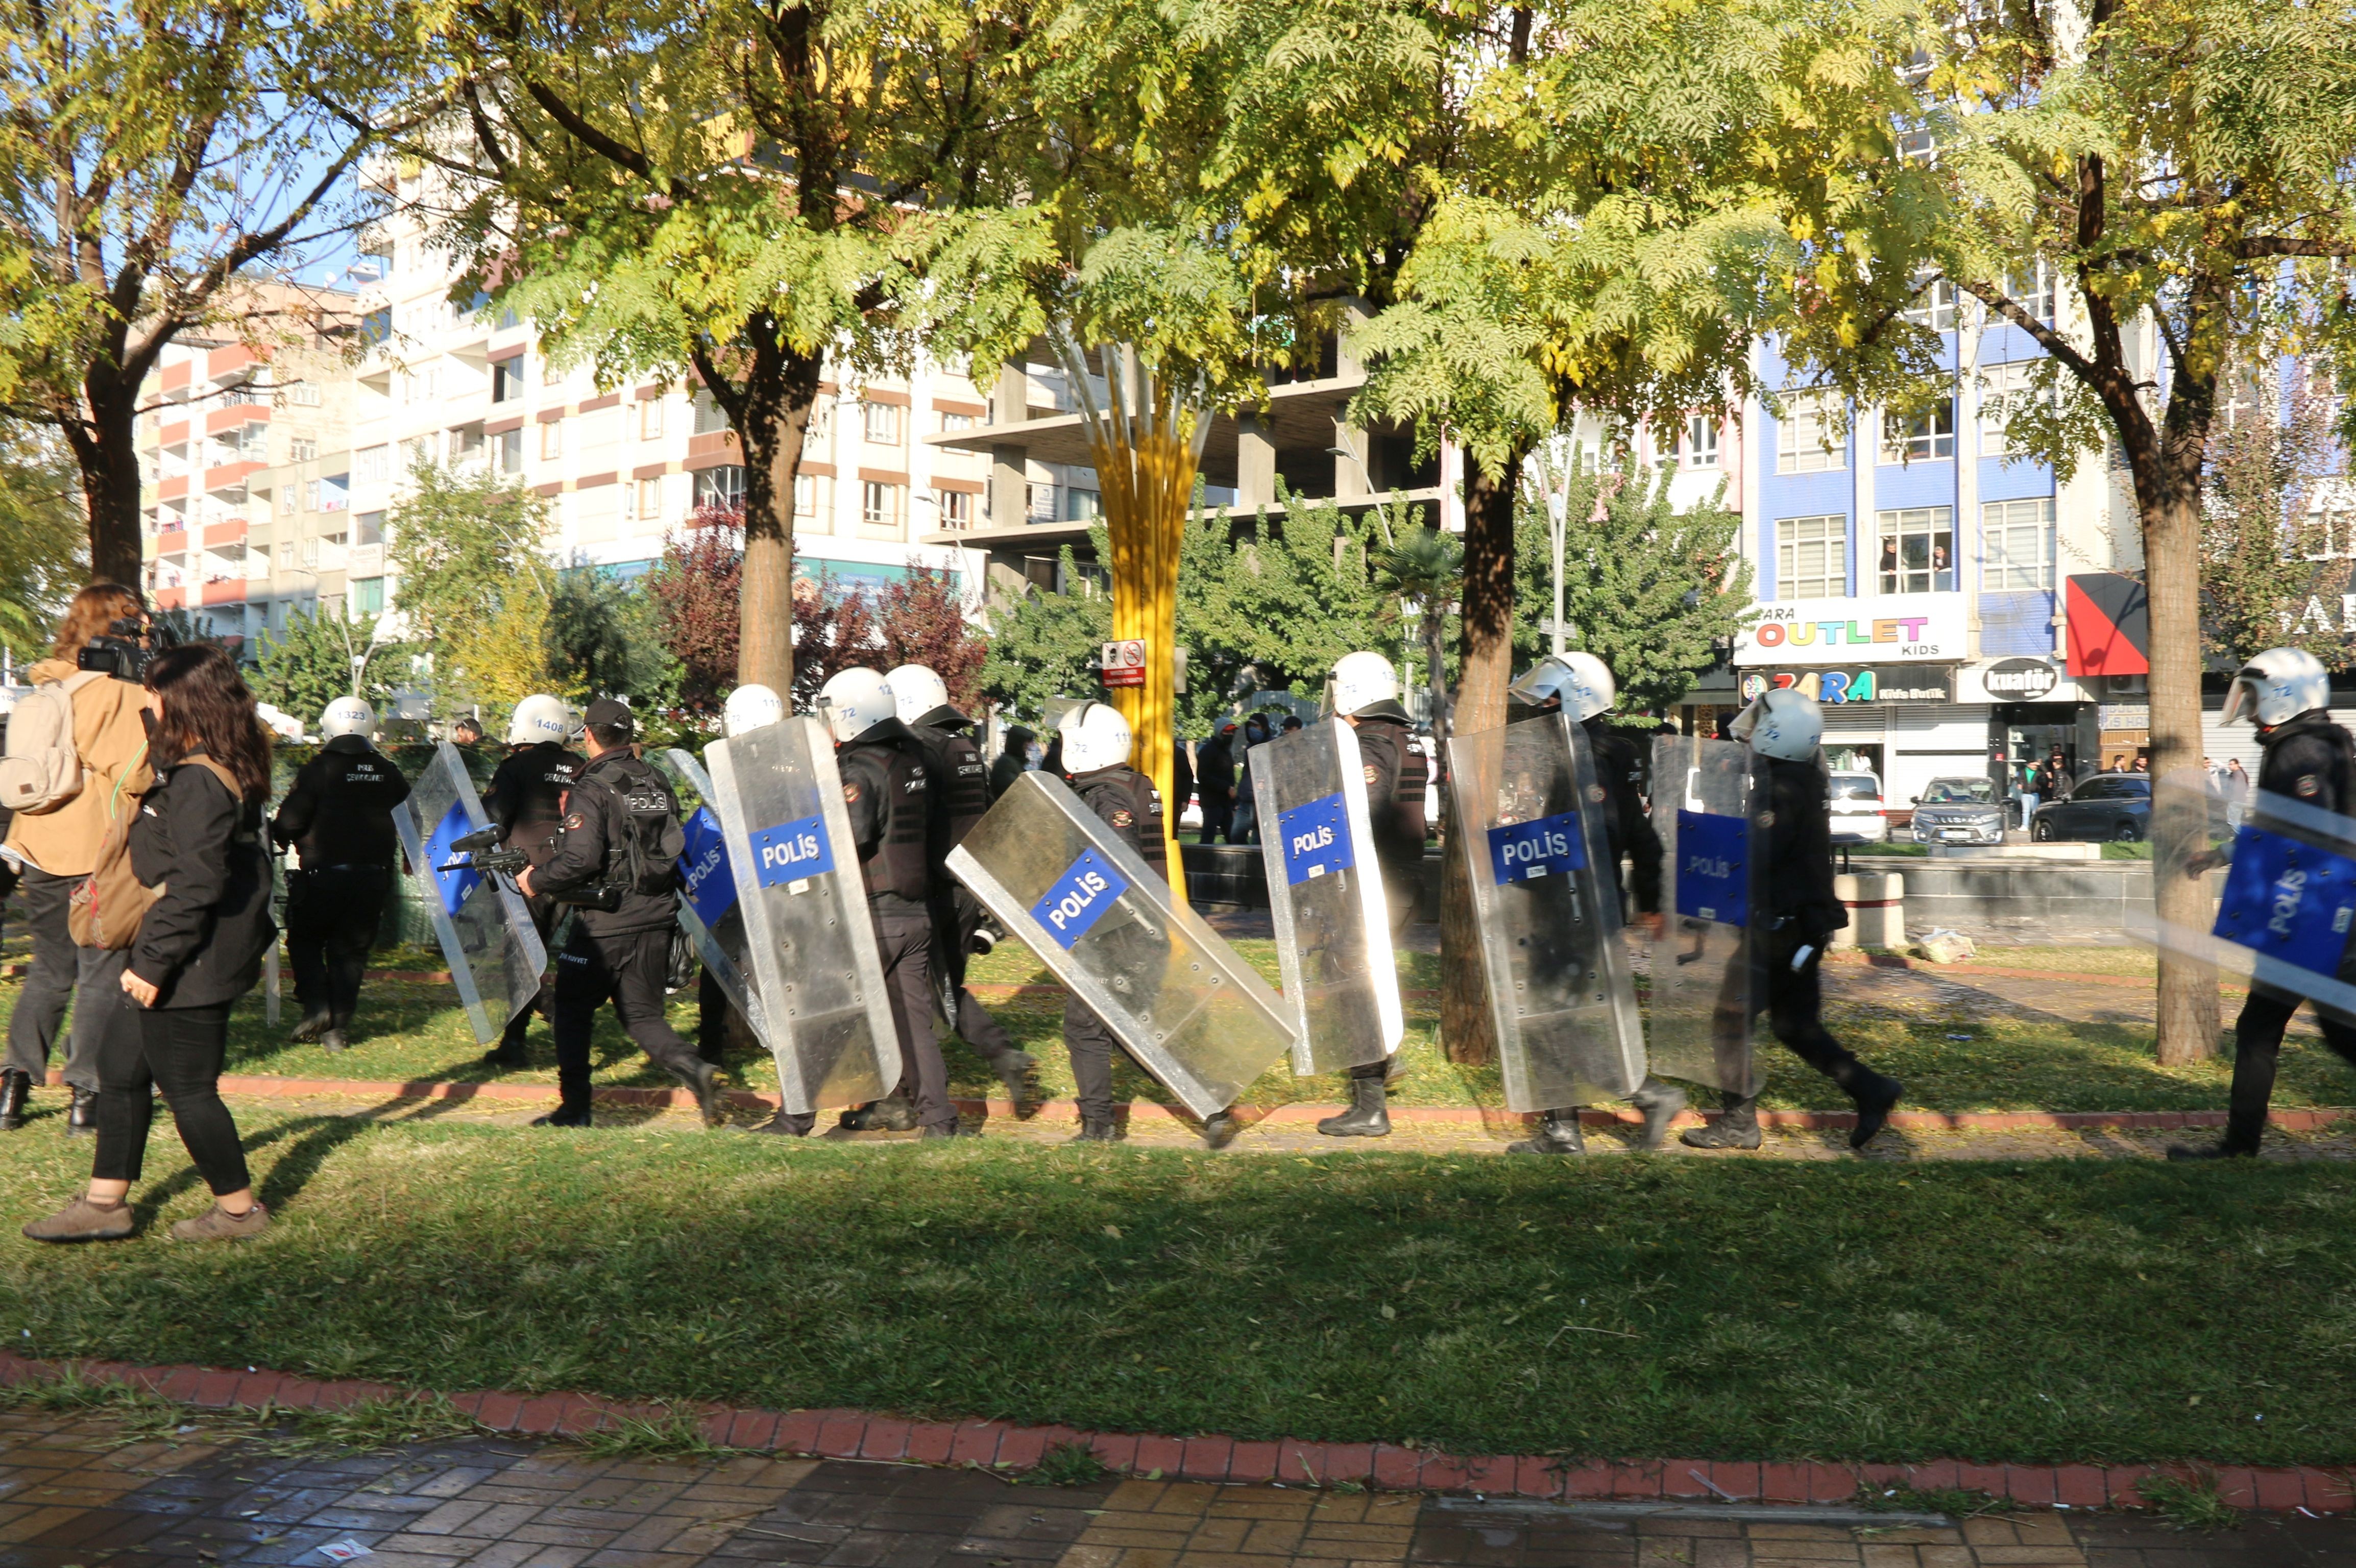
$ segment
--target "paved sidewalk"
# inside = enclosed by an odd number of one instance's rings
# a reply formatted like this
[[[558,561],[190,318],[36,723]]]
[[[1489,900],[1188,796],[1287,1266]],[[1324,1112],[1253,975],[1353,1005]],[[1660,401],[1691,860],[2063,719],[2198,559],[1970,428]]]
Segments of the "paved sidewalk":
[[[1108,1478],[1081,1487],[1033,1486],[980,1471],[858,1462],[733,1457],[683,1464],[602,1460],[568,1447],[486,1436],[359,1454],[194,1435],[141,1442],[109,1417],[0,1413],[0,1568],[147,1568],[167,1564],[326,1564],[337,1559],[322,1548],[365,1547],[367,1568],[2348,1568],[2356,1563],[2356,1522],[2258,1517],[2232,1532],[2185,1535],[2145,1516],[2049,1513],[1991,1517],[1934,1530],[1860,1516],[1831,1520],[1745,1509],[1603,1503],[1572,1508],[1497,1500]]]

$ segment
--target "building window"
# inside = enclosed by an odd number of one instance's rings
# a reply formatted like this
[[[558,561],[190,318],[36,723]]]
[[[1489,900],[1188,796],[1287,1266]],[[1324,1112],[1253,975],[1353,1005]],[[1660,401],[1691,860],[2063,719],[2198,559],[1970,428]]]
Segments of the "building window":
[[[1777,557],[1776,598],[1789,600],[1847,597],[1847,517],[1843,514],[1779,519],[1777,526]]]
[[[830,517],[834,507],[833,479],[825,475],[799,473],[796,476],[794,510],[798,518],[809,518],[814,528],[831,532]]]
[[[862,485],[862,521],[864,526],[875,528],[898,528],[903,516],[905,486],[869,481]]]
[[[383,511],[356,514],[352,538],[354,543],[361,546],[379,545],[383,542]]]
[[[316,460],[317,456],[317,441],[314,438],[296,437],[290,438],[288,458],[289,463],[303,463]]]
[[[524,393],[523,357],[519,356],[494,362],[491,367],[491,400],[493,403],[503,403],[520,400]]]
[[[1032,483],[1027,485],[1027,518],[1032,523],[1045,523],[1056,520],[1057,515],[1055,492],[1057,487],[1053,483]]]
[[[1100,494],[1098,490],[1074,487],[1066,491],[1066,520],[1092,520],[1101,516]]]
[[[1987,592],[2049,590],[2053,586],[2055,502],[2051,496],[1987,504],[1983,507],[1984,590]]]
[[[725,509],[740,508],[743,505],[745,490],[744,470],[741,465],[726,464],[701,470],[696,473],[694,496],[696,507],[714,507]]]
[[[278,548],[277,563],[281,569],[292,568],[294,564],[295,546],[292,539],[280,542]]]
[[[1879,592],[1887,594],[1951,592],[1956,587],[1951,508],[1943,507],[1886,511],[1879,513]]]
[[[2051,263],[2040,257],[2026,272],[2010,274],[2006,283],[2006,294],[2027,314],[2040,323],[2051,325],[2055,313],[2054,271]]]
[[[1839,430],[1834,392],[1820,392],[1795,394],[1786,399],[1785,413],[1778,421],[1778,474],[1790,474],[1837,471],[1847,467],[1842,435]]]
[[[1906,415],[1892,413],[1885,415],[1882,461],[1889,464],[1953,458],[1954,454],[1954,400],[1948,399],[1920,413]]]
[[[944,432],[957,432],[972,428],[975,422],[972,415],[960,412],[943,411],[940,416],[940,429]]]
[[[1917,279],[1917,290],[1912,304],[1901,313],[1907,321],[1932,331],[1940,332],[1954,330],[1956,325],[1955,291],[1952,282],[1944,277]]]
[[[638,404],[639,417],[639,439],[644,440],[659,439],[663,433],[663,399],[657,398],[644,400]]]
[[[543,460],[552,460],[561,457],[562,450],[562,420],[545,421],[541,424],[540,457]]]
[[[274,405],[280,407],[318,407],[323,405],[323,390],[316,383],[300,381],[285,385],[275,389],[273,400]]]
[[[1694,415],[1687,421],[1682,454],[1683,464],[1687,469],[1715,470],[1719,466],[1719,428],[1717,419],[1708,415]]]
[[[391,448],[385,445],[379,445],[359,451],[356,457],[356,477],[359,482],[369,484],[384,484],[391,478]]]
[[[282,485],[278,491],[279,515],[288,517],[295,515],[297,509],[298,487],[294,483],[288,483]]]
[[[507,431],[494,439],[495,446],[494,461],[497,471],[505,474],[519,473],[523,467],[524,435],[520,429]]]
[[[901,440],[902,411],[899,405],[871,400],[862,402],[862,415],[864,439],[871,443],[897,445]]]
[[[316,570],[318,563],[320,540],[315,536],[304,539],[301,542],[301,560],[304,568]]]
[[[938,492],[941,525],[945,530],[963,530],[972,527],[974,496],[966,491],[946,490]]]
[[[1937,141],[1934,133],[1926,127],[1899,133],[1897,139],[1897,148],[1901,158],[1912,161],[1936,161]]]
[[[383,581],[381,577],[354,580],[350,584],[349,601],[352,613],[374,614],[381,613],[384,605]]]
[[[2220,405],[2220,415],[2223,424],[2228,430],[2236,428],[2244,421],[2255,415],[2263,406],[2260,379],[2257,374],[2244,368],[2236,367],[2221,377],[2222,397]]]
[[[662,480],[659,477],[641,478],[635,482],[636,498],[634,517],[638,521],[648,523],[660,522],[662,510]]]
[[[2034,359],[1986,366],[1980,374],[1981,398],[1979,423],[1979,452],[1984,456],[2022,456],[2024,449],[2008,434],[2008,423],[2038,397],[2034,379],[2042,361]]]
[[[692,434],[708,434],[727,430],[729,426],[726,414],[707,389],[698,389],[692,397]]]

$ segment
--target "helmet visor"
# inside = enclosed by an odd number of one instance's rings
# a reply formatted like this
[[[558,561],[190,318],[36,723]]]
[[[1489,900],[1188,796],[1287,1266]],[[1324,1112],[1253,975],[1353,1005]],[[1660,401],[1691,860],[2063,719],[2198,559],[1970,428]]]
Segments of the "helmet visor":
[[[2260,690],[2258,681],[2249,670],[2244,670],[2230,685],[2224,699],[2220,722],[2228,724],[2243,721],[2256,723]]]
[[[1764,714],[1765,699],[1763,695],[1749,703],[1730,723],[1729,735],[1735,741],[1747,744]]]

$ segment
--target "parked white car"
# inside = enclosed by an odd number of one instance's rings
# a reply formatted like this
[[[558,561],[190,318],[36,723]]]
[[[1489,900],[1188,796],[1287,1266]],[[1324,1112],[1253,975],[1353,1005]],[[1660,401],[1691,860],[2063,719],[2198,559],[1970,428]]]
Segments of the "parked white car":
[[[1886,842],[1889,837],[1888,814],[1881,781],[1871,772],[1834,772],[1829,778],[1831,842],[1836,845],[1854,845]]]

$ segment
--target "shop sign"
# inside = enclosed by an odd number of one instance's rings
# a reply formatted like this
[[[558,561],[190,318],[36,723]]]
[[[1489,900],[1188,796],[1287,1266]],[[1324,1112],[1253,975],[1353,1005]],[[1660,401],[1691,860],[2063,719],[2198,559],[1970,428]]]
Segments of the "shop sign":
[[[2149,729],[2149,703],[2127,704],[2100,704],[2097,709],[2098,730],[2104,732],[2146,731]]]
[[[1962,595],[1907,595],[1773,602],[1760,606],[1762,620],[1738,635],[1732,661],[1738,667],[1773,665],[1843,665],[1869,659],[1878,665],[1897,661],[1958,661],[1965,656],[1967,611]]]
[[[1746,704],[1771,689],[1794,689],[1828,706],[1902,702],[1944,702],[1952,699],[1953,667],[1941,668],[1902,667],[1895,668],[1869,667],[1840,669],[1745,672],[1740,678],[1740,692]]]
[[[2034,701],[2053,690],[2060,682],[2060,674],[2049,661],[2018,656],[1995,663],[1982,674],[1982,681],[1992,701]]]

